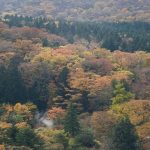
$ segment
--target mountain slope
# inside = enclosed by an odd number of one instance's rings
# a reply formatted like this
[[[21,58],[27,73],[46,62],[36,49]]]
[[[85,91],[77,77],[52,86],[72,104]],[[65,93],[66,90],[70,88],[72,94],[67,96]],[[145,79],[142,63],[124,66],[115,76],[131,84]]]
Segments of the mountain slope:
[[[78,20],[83,21],[87,20],[96,21],[128,21],[133,20],[150,21],[150,11],[149,7],[150,5],[150,1],[148,0],[106,0],[108,1],[100,0],[75,0],[77,1],[71,0],[19,0],[0,0],[0,11],[1,15],[3,15],[7,13],[24,15],[39,16],[44,16],[52,18],[64,18],[70,20]]]

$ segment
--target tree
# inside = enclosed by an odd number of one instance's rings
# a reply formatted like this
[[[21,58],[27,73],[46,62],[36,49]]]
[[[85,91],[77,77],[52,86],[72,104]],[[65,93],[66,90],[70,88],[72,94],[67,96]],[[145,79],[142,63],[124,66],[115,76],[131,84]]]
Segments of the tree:
[[[55,136],[57,137],[55,137],[57,142],[58,142],[62,144],[64,148],[64,150],[67,150],[68,146],[68,139],[65,135],[64,133],[59,133],[59,134]]]
[[[77,138],[76,139],[77,143],[81,144],[81,145],[86,147],[91,148],[95,146],[95,142],[94,139],[95,141],[93,133],[91,129],[82,129],[81,133],[75,137]]]
[[[65,132],[72,136],[74,136],[78,134],[80,130],[80,125],[78,121],[77,115],[77,111],[73,105],[72,103],[69,108],[66,116],[64,122],[64,128]]]
[[[82,64],[85,71],[91,71],[99,75],[104,76],[110,74],[111,70],[112,72],[113,67],[111,61],[105,58],[101,58],[97,59],[98,58],[92,58],[92,57],[87,59],[82,63],[84,64]]]
[[[0,143],[0,148],[1,150],[5,150],[5,146],[1,144]]]
[[[46,38],[45,37],[42,41],[43,48],[44,47],[48,47],[49,43],[48,39]]]
[[[111,132],[110,137],[111,142],[110,147],[111,150],[137,150],[138,146],[137,148],[137,142],[138,138],[135,132],[134,127],[131,123],[128,117],[126,116],[125,116],[121,118],[116,125],[112,128]]]
[[[134,96],[131,92],[128,92],[125,88],[123,83],[119,82],[117,83],[116,84],[114,88],[115,88],[115,89],[113,93],[114,93],[114,97],[112,99],[112,103],[113,105],[122,103],[127,101],[135,97]]]
[[[16,134],[16,143],[20,145],[32,147],[33,148],[42,146],[42,142],[39,137],[35,134],[31,128],[23,128],[19,129],[19,130]]]
[[[47,114],[48,118],[53,120],[55,124],[55,126],[61,126],[64,118],[65,116],[65,110],[60,107],[51,107],[53,108],[49,109]]]
[[[14,126],[10,127],[12,128],[8,128],[7,133],[8,138],[9,136],[9,142],[5,141],[6,142],[10,144],[14,144],[16,141],[16,139],[15,139],[17,131],[18,131],[16,127]]]
[[[116,118],[113,116],[114,115],[106,111],[96,111],[98,112],[94,112],[91,117],[91,126],[93,130],[95,136],[99,141],[103,141],[101,140],[104,139],[106,140],[106,136],[107,137],[110,130],[112,128],[116,121]]]
[[[58,79],[59,77],[58,82],[60,82],[60,84],[62,84],[67,87],[68,85],[67,81],[69,73],[69,69],[66,67],[64,67],[60,73]]]
[[[0,68],[0,101],[3,102],[15,103],[19,100],[23,102],[25,101],[26,93],[25,87],[24,87],[21,75],[18,69],[18,65],[20,62],[20,58],[18,56],[14,56],[10,61],[7,67],[1,65]]]

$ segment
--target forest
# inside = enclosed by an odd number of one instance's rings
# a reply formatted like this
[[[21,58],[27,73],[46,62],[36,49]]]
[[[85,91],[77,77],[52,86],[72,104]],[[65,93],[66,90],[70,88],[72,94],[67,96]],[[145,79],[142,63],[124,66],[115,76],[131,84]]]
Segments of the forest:
[[[150,24],[145,22],[126,22],[110,23],[104,22],[100,23],[82,22],[74,22],[62,20],[51,20],[44,18],[37,18],[7,15],[0,22],[0,150],[149,150],[150,140],[150,56]]]
[[[74,21],[106,21],[115,22],[119,20],[120,21],[145,21],[149,22],[150,20],[150,9],[149,11],[150,1],[148,0],[106,0],[108,1],[100,0],[0,0],[0,14],[3,16],[7,14],[17,14],[25,16],[39,17],[39,16],[51,18],[56,19],[62,19]]]
[[[26,16],[26,17],[14,15],[7,15],[2,19],[5,23],[9,25],[9,27],[14,26],[20,27],[25,26],[40,28],[44,29],[48,32],[60,36],[65,37],[69,43],[73,43],[78,42],[79,39],[83,39],[87,41],[86,42],[87,47],[89,47],[93,44],[94,48],[99,47],[100,47],[108,49],[112,51],[116,50],[120,50],[129,52],[133,52],[139,50],[149,51],[150,49],[150,41],[149,43],[150,35],[150,23],[148,22],[142,22],[138,21],[132,22],[116,22],[118,23],[112,22],[82,22],[61,20],[57,20],[49,19],[41,17],[35,18]],[[56,46],[60,44],[58,43],[48,43],[45,38],[45,44],[46,44],[50,46]],[[82,43],[85,43],[85,42],[82,41]]]

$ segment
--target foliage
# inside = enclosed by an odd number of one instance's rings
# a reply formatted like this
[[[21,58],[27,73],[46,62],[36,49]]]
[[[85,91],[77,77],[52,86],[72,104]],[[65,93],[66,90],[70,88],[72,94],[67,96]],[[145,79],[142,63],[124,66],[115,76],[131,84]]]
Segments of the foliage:
[[[40,22],[47,19],[41,17],[44,16],[47,18],[55,19],[59,18],[60,19],[65,18],[66,20],[83,21],[81,22],[88,21],[92,22],[94,21],[99,22],[97,21],[120,22],[118,21],[123,22],[135,21],[140,20],[149,21],[149,10],[148,12],[149,1],[139,1],[133,0],[132,2],[128,0],[126,1],[117,1],[117,2],[110,0],[104,2],[97,0],[87,0],[89,1],[84,0],[82,1],[78,0],[76,1],[72,0],[54,1],[56,0],[46,1],[47,0],[37,2],[33,0],[29,3],[27,1],[23,0],[21,6],[18,1],[12,2],[14,1],[1,1],[0,5],[1,4],[3,4],[3,8],[0,12],[2,15],[9,14],[16,14],[23,15],[19,17],[22,18],[24,17],[28,22],[28,25],[32,25],[32,21],[34,18],[29,17],[31,16],[38,17],[35,22],[34,24],[38,27],[43,27],[43,24]],[[17,18],[13,17],[12,23],[19,23],[20,27],[22,25]],[[65,24],[62,20],[61,27],[62,31],[66,31],[67,27],[66,27],[62,29],[62,25]],[[53,23],[49,23],[48,25],[52,27],[54,27]],[[9,15],[8,15],[4,18],[9,19]],[[8,13],[8,9],[10,12],[12,13]]]
[[[69,135],[74,137],[74,136],[78,134],[80,130],[80,125],[78,121],[77,114],[77,112],[74,106],[73,105],[72,103],[69,108],[66,116],[64,122],[64,128],[65,132],[69,134]]]
[[[30,20],[26,19],[27,17],[19,16],[7,15],[5,21],[9,26],[30,26],[40,28],[45,28],[48,32],[62,36],[64,36],[71,43],[75,41],[76,37],[76,35],[81,39],[86,39],[86,40],[89,44],[96,40],[96,42],[104,48],[112,50],[112,51],[117,50],[122,50],[131,52],[139,50],[144,50],[149,51],[149,30],[150,26],[149,23],[137,21],[129,22],[116,22],[118,23],[112,22],[108,22],[110,23],[104,22],[100,23],[96,22],[80,22],[60,20],[57,19],[57,21],[44,18],[40,17],[41,18],[30,18]],[[59,40],[60,38],[55,42],[55,40],[50,43],[43,38],[43,40],[47,43],[45,44],[53,47],[61,45],[66,42],[60,42],[64,40]]]
[[[102,76],[103,76],[107,75],[111,73],[113,66],[112,68],[112,63],[107,59],[102,58],[96,59],[88,58],[88,60],[85,60],[83,63],[83,67],[86,69],[84,70],[91,71]]]
[[[14,149],[73,150],[85,150],[90,149],[97,150],[101,149],[108,150],[111,142],[118,141],[122,147],[122,141],[130,148],[133,143],[127,144],[128,139],[134,139],[135,132],[133,130],[135,129],[140,139],[140,144],[143,144],[146,150],[148,145],[148,138],[150,131],[149,124],[150,106],[149,101],[150,95],[149,91],[150,87],[150,67],[150,53],[142,51],[136,51],[138,48],[149,51],[149,44],[146,43],[149,38],[149,23],[89,23],[73,22],[58,20],[51,20],[43,18],[37,18],[17,16],[7,16],[5,20],[9,26],[1,22],[0,25],[0,144],[5,146],[6,149]],[[112,49],[122,49],[125,51],[112,51],[102,48],[98,48],[99,44]],[[121,115],[127,115],[130,121],[126,118],[119,120]],[[109,137],[109,130],[113,129],[113,136]],[[46,122],[52,122],[54,126],[47,126]],[[136,52],[129,53],[135,50]]]
[[[63,124],[63,120],[65,116],[65,110],[61,108],[53,107],[53,108],[48,110],[47,114],[48,118],[53,120],[55,124],[55,125],[59,125]]]
[[[22,145],[32,147],[30,148],[34,148],[36,149],[41,147],[42,146],[41,143],[42,145],[41,141],[42,142],[37,136],[31,128],[22,128],[21,130],[20,128],[16,134],[16,141],[18,145]]]
[[[4,145],[0,145],[0,149],[3,150],[5,150],[5,146]]]
[[[112,150],[137,150],[137,145],[138,139],[136,134],[134,130],[134,126],[131,123],[128,117],[124,116],[126,117],[121,118],[113,128],[112,128],[110,136],[112,143],[110,146]]]
[[[134,95],[130,92],[127,91],[124,86],[123,83],[118,82],[115,86],[115,88],[114,93],[113,91],[114,97],[112,99],[112,104],[114,105],[122,103],[128,101],[133,98],[134,98]]]
[[[101,111],[97,112],[94,112],[91,117],[91,124],[94,134],[99,141],[100,141],[104,138],[108,136],[109,131],[113,126],[115,123],[117,119],[114,115],[109,112]]]
[[[148,116],[149,116],[150,103],[149,100],[133,100],[124,104],[121,104],[119,109],[118,113],[122,114],[126,115],[125,114],[129,116],[132,124],[134,124],[136,126],[140,125],[146,122],[149,122],[150,121]]]
[[[95,144],[93,132],[89,129],[85,129],[81,131],[76,137],[77,144],[78,143],[82,144],[81,145],[89,148],[94,147]]]
[[[64,133],[64,131],[62,130],[56,130],[43,128],[40,128],[36,129],[36,131],[37,135],[41,138],[44,143],[43,145],[43,149],[46,150],[50,148],[48,147],[50,147],[55,150],[63,150],[63,148],[66,148],[68,141],[68,139]]]

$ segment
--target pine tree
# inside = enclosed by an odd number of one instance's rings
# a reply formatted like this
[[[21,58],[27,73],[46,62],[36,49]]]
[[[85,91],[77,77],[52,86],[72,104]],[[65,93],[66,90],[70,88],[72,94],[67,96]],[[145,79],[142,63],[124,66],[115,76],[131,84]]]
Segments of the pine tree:
[[[138,149],[137,144],[138,137],[137,136],[135,132],[134,127],[131,123],[128,117],[126,115],[124,118],[123,116],[113,128],[112,128],[110,136],[111,142],[110,149],[113,150],[136,150]]]
[[[80,125],[78,121],[77,115],[77,111],[75,107],[74,108],[73,104],[71,104],[68,110],[68,112],[65,118],[64,123],[64,128],[65,132],[69,134],[70,136],[74,136],[78,134],[80,130]]]
[[[35,149],[39,147],[42,147],[43,142],[36,134],[31,128],[27,127],[28,128],[23,128],[19,129],[19,130],[16,134],[16,143],[19,145],[28,146],[32,148],[36,148]]]
[[[124,84],[119,82],[115,85],[115,89],[113,93],[114,93],[114,97],[112,99],[112,103],[113,105],[122,103],[127,101],[133,98],[134,96],[135,95],[125,89]]]
[[[69,69],[66,67],[64,67],[60,73],[58,78],[58,82],[61,84],[63,84],[66,88],[68,86],[67,79],[68,79]]]
[[[49,46],[49,42],[47,38],[44,38],[42,41],[43,48],[44,47],[48,47]]]

